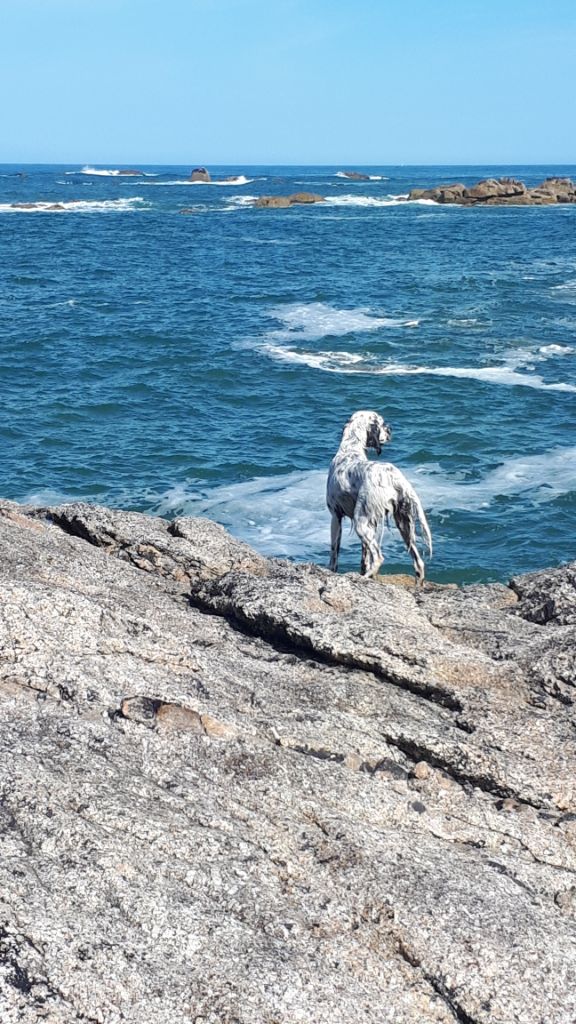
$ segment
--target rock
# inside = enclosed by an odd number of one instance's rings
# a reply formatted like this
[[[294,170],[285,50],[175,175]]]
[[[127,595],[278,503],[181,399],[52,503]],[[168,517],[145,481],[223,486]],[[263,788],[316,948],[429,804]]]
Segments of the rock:
[[[139,170],[133,169],[120,169],[118,172],[119,175],[126,176],[142,176],[143,172]]]
[[[205,167],[197,167],[199,168],[194,168],[191,172],[189,180],[193,182],[204,182],[208,183],[212,180],[210,174]]]
[[[535,623],[563,625],[571,624],[576,625],[576,561],[553,570],[536,572],[513,578],[510,583],[510,587],[517,594],[519,601],[516,611],[521,617]]]
[[[306,192],[299,192],[291,195],[289,198],[292,204],[310,204],[324,202],[326,198],[318,194]]]
[[[289,197],[285,196],[263,196],[256,199],[252,204],[255,208],[287,208],[292,205]]]
[[[303,204],[311,204],[325,202],[325,197],[316,194],[304,192],[300,192],[287,196],[266,196],[260,197],[251,204],[255,207],[286,208],[294,205]]]
[[[370,176],[356,171],[344,171],[340,172],[340,176],[353,180],[364,181],[370,180]]]
[[[576,202],[576,186],[569,178],[548,178],[540,185],[529,189],[523,182],[510,178],[486,179],[469,188],[461,183],[450,185],[444,185],[429,189],[412,189],[408,196],[408,201],[427,199],[441,204],[446,203],[465,205],[547,205],[559,202]]]
[[[197,580],[225,574],[233,569],[259,574],[268,572],[268,561],[242,542],[233,539],[223,527],[204,518],[184,517],[168,522],[161,518],[79,503],[73,503],[51,508],[37,509],[34,514],[50,519],[71,535],[80,537],[134,564],[140,569],[170,577],[181,583],[186,582],[192,577]]]
[[[488,179],[480,182],[474,187],[465,189],[463,193],[464,198],[468,199],[485,200],[497,197],[497,198],[525,195],[527,192],[526,186],[521,182],[507,178],[497,179]]]
[[[6,1024],[105,1022],[287,1024],[297,1022],[440,1024],[468,1021],[562,1024],[576,1016],[574,893],[576,818],[574,716],[565,675],[576,648],[570,596],[572,566],[516,578],[510,587],[496,585],[418,590],[263,558],[213,523],[188,517],[173,521],[76,503],[42,510],[0,501],[0,1003]]]

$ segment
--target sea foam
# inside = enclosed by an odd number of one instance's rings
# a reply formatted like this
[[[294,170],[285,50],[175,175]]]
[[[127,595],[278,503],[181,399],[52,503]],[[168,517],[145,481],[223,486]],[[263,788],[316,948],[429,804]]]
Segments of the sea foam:
[[[319,552],[327,551],[329,542],[329,516],[325,505],[326,469],[295,472],[283,475],[262,477],[239,483],[211,488],[198,489],[183,483],[167,491],[152,502],[152,511],[160,515],[205,515],[218,521],[265,554],[283,557],[310,557]],[[474,511],[486,507],[499,497],[527,496],[532,503],[544,504],[576,489],[576,447],[554,449],[544,453],[510,458],[478,480],[470,482],[444,472],[436,465],[403,468],[406,474],[416,488],[427,511],[439,513],[455,510]],[[394,530],[385,543],[388,550],[391,544],[401,551],[401,543]],[[345,529],[342,540],[344,547],[358,543],[355,536]]]
[[[209,187],[213,186],[222,187],[235,187],[245,185],[251,183],[255,180],[247,177],[243,175],[239,175],[229,180],[213,180],[209,182],[203,181],[192,181],[189,179],[176,179],[168,181],[164,181],[148,182],[143,184],[152,185],[156,187],[179,186],[198,186]]]
[[[427,199],[409,200],[403,195],[390,195],[382,197],[378,197],[362,195],[350,195],[332,196],[325,198],[325,205],[332,206],[375,207],[416,206],[438,206],[439,204],[432,200]]]
[[[158,172],[131,171],[127,174],[125,170],[119,169],[109,169],[95,168],[89,165],[85,165],[80,171],[70,171],[64,172],[68,175],[82,174],[85,175],[103,177],[116,177],[129,178],[138,176],[141,177],[154,177],[158,176]]]
[[[386,176],[380,175],[367,175],[368,179],[372,181],[385,181],[390,179]],[[347,173],[342,171],[335,172],[335,177],[343,178],[349,181],[354,181],[355,179],[350,177]],[[362,179],[357,179],[361,184]]]
[[[364,352],[302,349],[301,344],[327,337],[374,331],[384,328],[410,328],[419,326],[420,320],[380,317],[365,309],[340,310],[324,303],[295,304],[270,310],[271,315],[282,322],[283,327],[267,331],[260,339],[247,343],[274,360],[308,366],[313,369],[334,373],[391,376],[423,375],[476,380],[481,382],[511,386],[517,385],[542,390],[565,392],[576,392],[576,385],[564,382],[549,382],[537,373],[520,371],[533,369],[535,364],[573,353],[571,346],[553,345],[511,349],[502,353],[500,365],[484,366],[452,366],[416,365],[389,360],[383,363],[380,356]]]
[[[40,201],[27,204],[0,204],[0,213],[84,213],[107,212],[127,212],[148,209],[148,205],[143,197],[127,197],[114,200],[106,200],[52,201]]]
[[[369,332],[391,327],[418,326],[418,320],[385,317],[381,316],[366,308],[340,309],[322,302],[296,303],[270,309],[270,315],[282,323],[283,327],[268,331],[265,337],[268,342],[273,340],[278,341],[297,342],[301,340],[312,340],[330,336],[341,336],[358,332]]]

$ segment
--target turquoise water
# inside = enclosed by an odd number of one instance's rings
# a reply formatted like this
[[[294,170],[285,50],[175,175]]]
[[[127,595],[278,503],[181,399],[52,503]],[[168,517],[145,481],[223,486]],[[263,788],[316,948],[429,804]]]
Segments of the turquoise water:
[[[356,182],[337,176],[338,167],[212,168],[213,176],[242,175],[249,180],[223,186],[186,184],[190,168],[148,167],[140,178],[81,172],[79,167],[0,167],[0,236],[1,496],[23,501],[81,499],[167,515],[205,513],[268,554],[327,562],[329,528],[323,495],[326,471],[345,421],[356,408],[375,408],[393,425],[393,439],[385,456],[403,469],[424,499],[436,545],[428,576],[438,580],[497,579],[575,557],[576,447],[574,439],[576,388],[576,207],[467,209],[397,201],[412,187],[510,173],[532,184],[549,174],[576,174],[576,168],[369,168],[372,181]],[[316,191],[329,198],[323,205],[275,211],[250,208],[249,196]],[[393,532],[384,535],[387,570],[412,568]],[[343,568],[357,567],[359,554],[353,538],[346,539]],[[14,209],[14,203],[63,204],[62,210]]]

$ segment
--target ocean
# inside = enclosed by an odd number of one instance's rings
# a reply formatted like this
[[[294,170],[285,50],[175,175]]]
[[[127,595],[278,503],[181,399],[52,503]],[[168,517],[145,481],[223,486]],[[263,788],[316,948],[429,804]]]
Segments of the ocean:
[[[190,167],[144,167],[142,176],[118,175],[118,167],[4,166],[0,166],[0,297],[1,435],[0,496],[37,504],[81,500],[169,516],[208,515],[266,554],[328,564],[329,519],[324,502],[325,475],[346,420],[356,409],[376,409],[391,423],[394,438],[381,457],[398,465],[416,487],[427,510],[436,548],[426,573],[431,580],[464,582],[496,580],[576,558],[574,535],[576,504],[576,206],[466,208],[400,200],[412,188],[505,174],[534,185],[548,175],[576,176],[576,167],[360,167],[371,179],[359,182],[340,176],[345,167],[209,167],[213,177],[236,177],[225,184],[189,184]],[[328,197],[324,204],[286,209],[253,209],[251,198],[309,190]],[[385,572],[413,571],[395,530],[384,531]],[[343,570],[359,567],[359,543],[344,530]]]

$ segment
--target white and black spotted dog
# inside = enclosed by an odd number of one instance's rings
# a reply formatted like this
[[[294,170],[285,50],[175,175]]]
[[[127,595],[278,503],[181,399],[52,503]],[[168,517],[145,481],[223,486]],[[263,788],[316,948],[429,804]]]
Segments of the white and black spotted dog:
[[[327,506],[332,515],[331,528],[331,551],[330,570],[337,572],[343,517],[351,519],[362,544],[361,573],[369,577],[376,576],[384,560],[380,547],[384,522],[392,515],[412,558],[418,583],[422,584],[425,574],[424,563],[416,545],[416,522],[418,521],[430,555],[432,554],[432,537],[420,499],[406,477],[392,463],[380,463],[367,459],[366,448],[374,448],[379,456],[383,445],[391,439],[391,430],[380,415],[372,411],[358,411],[352,415],[344,428],[340,446],[330,465],[327,484]]]

